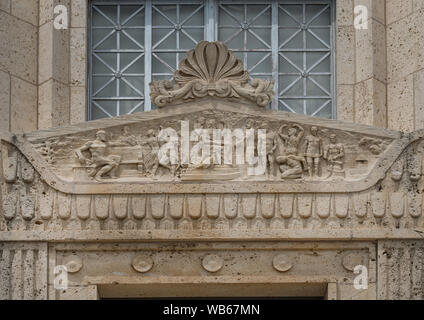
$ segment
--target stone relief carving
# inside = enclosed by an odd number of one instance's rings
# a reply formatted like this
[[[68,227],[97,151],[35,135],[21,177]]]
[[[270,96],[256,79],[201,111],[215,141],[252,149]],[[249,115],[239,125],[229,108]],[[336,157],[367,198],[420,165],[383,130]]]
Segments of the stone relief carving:
[[[416,175],[402,174],[393,179],[393,174],[403,169],[401,163],[420,163],[423,151],[417,147],[418,142],[408,147],[388,171],[387,177],[370,188],[359,192],[348,192],[330,193],[324,189],[320,192],[306,193],[284,193],[275,191],[267,194],[264,189],[255,194],[237,192],[193,194],[189,193],[164,193],[130,194],[123,192],[116,194],[66,194],[47,184],[26,158],[13,145],[3,144],[3,161],[2,165],[3,175],[0,226],[0,231],[25,230],[29,231],[140,230],[226,230],[233,232],[240,230],[318,230],[328,228],[344,230],[358,229],[418,229],[424,227],[424,189],[421,175],[418,181]],[[336,168],[333,174],[340,173],[347,170],[341,165],[346,144],[339,143],[333,133],[328,144],[323,137],[323,167],[329,162]],[[297,127],[294,136],[299,136],[301,130]],[[296,147],[303,153],[300,142]],[[157,137],[154,132],[148,134],[152,137]],[[134,134],[130,127],[127,132]],[[412,166],[409,170],[419,170]],[[303,174],[309,176],[305,168]],[[115,143],[110,142],[109,149]],[[135,148],[128,145],[124,148]],[[259,127],[264,125],[252,124]],[[286,133],[286,126],[282,131]]]
[[[297,179],[302,177],[303,169],[306,167],[304,155],[299,154],[299,144],[304,134],[304,129],[299,125],[295,124],[287,130],[287,135],[283,133],[283,129],[284,129],[288,126],[286,125],[281,126],[278,133],[284,144],[285,145],[281,148],[285,150],[282,156],[277,157],[277,161],[280,165],[281,177],[283,179]]]
[[[329,165],[330,170],[330,176],[328,177],[334,176],[338,176],[345,177],[344,164],[345,151],[344,150],[344,145],[340,143],[337,143],[337,137],[334,133],[330,137],[330,144],[325,147],[324,154],[324,159],[326,159]]]
[[[264,107],[271,101],[273,82],[255,79],[249,85],[249,74],[244,68],[242,61],[222,43],[201,41],[195,49],[189,51],[174,75],[174,81],[152,81],[151,86],[151,101],[159,107],[173,104],[174,108],[145,112],[140,121],[116,122],[111,118],[109,128],[102,126],[92,130],[74,131],[62,135],[39,139],[33,143],[38,151],[64,181],[104,183],[111,179],[126,182],[150,183],[156,181],[278,181],[297,181],[308,180],[323,181],[342,178],[348,181],[358,181],[367,176],[393,140],[380,131],[377,135],[358,133],[354,129],[346,130],[342,127],[332,128],[331,124],[317,120],[312,121],[282,112],[253,108],[254,104]],[[231,163],[225,163],[224,151],[227,147],[223,141],[214,140],[215,129],[232,131],[243,130],[244,138],[242,142],[233,137],[233,145],[229,147],[233,158]],[[235,155],[241,149],[248,158],[247,131],[254,129],[253,156],[259,160],[255,164],[237,163]],[[211,152],[205,154],[195,141],[190,140],[191,133],[197,129],[204,129],[206,133],[200,138]],[[174,131],[178,139],[170,149],[163,154],[163,147],[172,142],[161,137],[162,129]],[[201,150],[200,161],[183,161],[195,147]],[[266,130],[264,156],[259,148],[259,130]],[[181,130],[182,121],[187,121],[190,132],[186,136]],[[188,155],[182,154],[183,139],[187,139],[188,151]],[[170,156],[173,149],[177,161],[161,161]],[[263,165],[265,170],[255,170]]]
[[[387,148],[387,144],[383,140],[374,138],[367,137],[363,137],[359,143],[359,146],[375,155],[379,155]]]
[[[275,178],[274,173],[274,169],[276,162],[275,154],[278,147],[279,142],[277,133],[274,131],[268,131],[266,137],[266,152],[267,160],[266,158],[267,176],[268,178],[273,179]],[[261,129],[264,129],[268,127],[268,124],[264,121],[260,126]]]
[[[146,182],[153,181],[204,181],[227,180],[242,181],[247,179],[256,181],[307,180],[324,181],[343,178],[350,181],[357,180],[368,173],[379,158],[370,152],[364,153],[359,143],[365,139],[361,134],[353,134],[312,125],[302,125],[285,121],[277,121],[261,117],[255,120],[236,113],[221,111],[205,111],[176,118],[159,120],[146,125],[136,124],[119,127],[106,131],[102,130],[92,133],[94,137],[90,140],[86,135],[76,136],[72,138],[63,152],[56,148],[55,153],[59,155],[62,165],[60,169],[64,177],[74,181],[85,181],[100,182],[111,179]],[[225,140],[214,140],[215,130],[228,130],[233,133],[240,128],[245,136],[243,153],[247,158],[247,131],[254,129],[254,156],[260,159],[258,151],[258,132],[263,129],[266,134],[264,141],[266,153],[264,157],[265,170],[259,174],[250,174],[247,169],[251,164],[237,164],[235,155],[239,147],[234,137],[230,146],[233,157],[232,164],[224,163]],[[209,154],[199,153],[200,162],[181,163],[182,139],[180,121],[188,121],[191,133],[198,129],[204,129],[204,136],[198,141],[188,141],[190,156],[195,145],[201,140],[208,146]],[[166,144],[170,143],[170,137],[158,137],[161,130],[168,128],[174,130],[177,136],[173,147],[178,162],[162,161],[170,155],[168,150],[161,160],[159,156],[160,149]],[[66,155],[71,149],[72,145],[78,162],[72,162]],[[338,142],[338,136],[342,137],[343,142]]]
[[[186,58],[180,62],[179,67],[174,76],[174,84],[170,81],[166,80],[154,81],[150,84],[150,96],[153,103],[160,108],[170,104],[180,103],[209,96],[214,97],[236,99],[243,99],[252,102],[261,107],[267,106],[271,100],[273,95],[273,82],[268,80],[254,79],[249,85],[248,81],[250,77],[248,71],[244,70],[243,62],[221,42],[212,42],[202,41],[192,50],[188,51]]]
[[[107,138],[105,130],[99,130],[95,136],[95,140],[87,142],[81,147],[76,150],[76,155],[81,164],[89,166],[88,176],[97,180],[105,178],[105,176],[109,176],[111,178],[117,178],[116,172],[120,162],[121,158],[119,155],[109,155],[110,143]],[[89,157],[87,157],[83,154],[86,150],[89,154]]]
[[[124,126],[122,136],[121,136],[119,141],[123,144],[126,144],[131,146],[135,146],[139,144],[137,137],[135,135],[131,134],[130,130],[128,126]]]
[[[310,130],[310,134],[305,139],[305,153],[308,171],[309,177],[311,178],[315,175],[319,177],[320,175],[320,161],[323,154],[323,150],[322,139],[318,135],[318,128],[314,126]]]

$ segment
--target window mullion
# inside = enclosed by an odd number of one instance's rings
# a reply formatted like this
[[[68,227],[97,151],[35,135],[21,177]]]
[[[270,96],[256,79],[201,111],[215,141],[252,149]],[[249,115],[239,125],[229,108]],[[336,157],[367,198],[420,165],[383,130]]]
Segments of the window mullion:
[[[121,60],[120,52],[121,48],[120,39],[120,32],[116,32],[117,37],[116,38],[117,53],[116,58],[116,63],[117,67],[116,69],[117,73],[121,73],[120,58]],[[120,79],[115,74],[116,80],[116,96],[120,98]],[[116,25],[120,25],[121,21],[120,20],[120,10],[121,8],[119,4],[117,7],[117,18]],[[117,99],[116,104],[116,116],[120,116],[120,101],[121,100]]]
[[[279,78],[278,71],[279,73],[278,64],[279,60],[278,53],[279,49],[278,28],[278,0],[273,0],[271,9],[272,15],[271,40],[272,60],[272,78],[274,82],[274,95],[271,106],[272,110],[278,110],[278,86]]]
[[[214,0],[205,0],[205,40],[210,41],[217,41],[216,32],[216,16],[215,12],[216,1]]]
[[[144,45],[145,51],[145,68],[144,91],[144,111],[151,111],[150,89],[149,84],[152,79],[152,0],[146,0],[145,3],[145,47]]]
[[[337,110],[336,106],[337,100],[336,102],[337,97],[336,80],[336,74],[335,69],[336,65],[335,54],[336,43],[335,36],[335,30],[334,28],[330,28],[330,42],[331,62],[331,66],[330,73],[332,74],[331,78],[332,100],[332,119],[337,119]],[[331,22],[335,21],[336,19],[335,15],[336,9],[335,11],[336,6],[335,1],[330,2],[330,10]]]

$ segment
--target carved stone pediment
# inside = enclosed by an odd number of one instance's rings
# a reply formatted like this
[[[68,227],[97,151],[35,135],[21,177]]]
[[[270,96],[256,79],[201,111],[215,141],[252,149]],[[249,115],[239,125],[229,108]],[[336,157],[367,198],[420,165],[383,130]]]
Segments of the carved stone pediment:
[[[190,53],[175,76],[175,85],[166,98],[152,95],[167,104],[166,108],[110,119],[93,121],[71,126],[14,135],[7,133],[1,134],[2,208],[0,219],[0,231],[27,230],[30,239],[70,237],[89,239],[96,236],[91,231],[106,232],[102,237],[122,238],[122,231],[127,233],[126,239],[144,237],[157,239],[216,238],[275,238],[284,233],[285,237],[302,239],[318,237],[345,239],[389,236],[398,233],[415,238],[417,228],[423,228],[422,206],[424,186],[422,177],[423,131],[405,135],[400,132],[270,110],[262,107],[255,95],[248,95],[238,101],[232,101],[220,95],[220,80],[235,83],[247,90],[247,74],[230,52],[220,44],[203,43]],[[243,136],[241,140],[230,136],[231,161],[224,161],[225,140],[212,139],[215,129]],[[209,146],[210,154],[201,154],[201,163],[191,163],[191,154],[200,141]],[[248,149],[247,132],[253,132],[250,153],[258,162],[237,162],[237,150],[246,156]],[[207,88],[205,95],[196,96],[192,80]],[[172,140],[171,149],[161,154],[162,147],[171,142],[170,135],[159,134],[173,131],[177,140]],[[162,160],[173,149],[177,160],[174,164]],[[183,150],[190,152],[189,163],[184,162]],[[177,94],[181,88],[197,97]],[[228,63],[234,66],[232,70],[224,71]]]
[[[34,166],[41,171],[43,177],[63,192],[96,194],[105,190],[109,193],[140,193],[158,190],[176,193],[192,192],[196,193],[213,192],[225,192],[236,188],[240,191],[253,192],[260,190],[268,192],[314,192],[324,190],[335,192],[366,189],[384,177],[385,171],[399,154],[400,134],[396,132],[279,112],[213,98],[177,105],[170,108],[111,119],[95,121],[75,126],[28,133],[23,137],[15,136],[26,156],[34,160]],[[170,128],[179,134],[176,148],[180,162],[182,149],[181,124],[184,120],[189,125],[189,133],[193,132],[200,121],[212,140],[212,129],[228,129],[232,132],[238,129],[245,133],[248,127],[253,130],[257,141],[258,129],[264,129],[272,141],[266,141],[268,154],[272,151],[274,161],[271,173],[269,159],[266,159],[266,170],[257,174],[249,174],[248,169],[255,168],[259,164],[236,163],[236,141],[232,140],[233,161],[231,165],[213,163],[209,166],[197,167],[191,164],[184,166],[178,162],[173,168],[157,160],[157,151],[166,141],[159,141],[158,135],[160,128]],[[291,156],[289,141],[285,142],[292,128],[296,135],[303,132],[296,145],[297,149],[293,156],[301,159],[300,164],[302,171],[295,177],[286,177],[281,169],[284,165],[279,158]],[[90,172],[96,165],[96,155],[99,159],[100,169],[110,161],[114,175],[91,177]],[[333,172],[333,163],[324,154],[331,146],[344,149],[337,169]],[[308,153],[307,143],[317,142],[317,154]],[[149,172],[149,161],[157,166],[155,173]],[[258,142],[254,140],[255,156],[258,159]],[[312,164],[312,177],[308,171],[308,157]],[[209,148],[212,158],[214,142],[210,140]],[[83,155],[87,161],[80,162],[78,154]],[[196,142],[190,141],[190,152]],[[315,158],[319,160],[318,166],[314,167]],[[313,137],[311,131],[317,131]],[[221,154],[225,151],[222,145]],[[276,150],[270,150],[272,145]],[[102,137],[98,139],[99,132]],[[290,169],[290,164],[285,165]]]

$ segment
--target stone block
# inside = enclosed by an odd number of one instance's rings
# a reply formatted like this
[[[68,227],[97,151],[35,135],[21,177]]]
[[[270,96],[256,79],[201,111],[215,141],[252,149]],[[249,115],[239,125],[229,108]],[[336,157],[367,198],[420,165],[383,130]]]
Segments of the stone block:
[[[353,26],[351,27],[339,27],[337,30],[337,46],[336,50],[337,76],[337,84],[355,84],[355,30]]]
[[[360,82],[374,77],[382,82],[386,82],[386,45],[385,26],[374,20],[369,20],[368,29],[362,30],[356,30],[355,44],[356,52],[356,81]]]
[[[410,132],[414,130],[414,110],[413,79],[413,75],[410,75],[396,82],[388,84],[388,128],[402,131],[406,132]]]
[[[12,15],[21,19],[35,26],[39,25],[38,24],[38,1],[34,0],[15,0],[11,1],[11,11]]]
[[[86,82],[87,73],[86,60],[87,56],[86,41],[86,32],[85,28],[72,28],[70,31],[70,70],[71,78],[70,82],[71,86],[85,86]]]
[[[69,123],[69,88],[70,87],[52,79],[46,82],[39,87],[38,119],[39,128],[46,128],[61,126]]]
[[[76,27],[81,28],[85,28],[87,24],[87,1],[85,0],[71,0],[71,27],[74,28]]]
[[[10,0],[0,0],[0,10],[2,10],[6,12],[10,13]]]
[[[353,24],[354,10],[354,0],[340,0],[336,2],[336,22],[338,27],[345,26],[352,26]]]
[[[10,72],[11,75],[14,75],[35,84],[37,80],[37,28],[34,26],[4,12],[0,11],[0,21],[2,22],[2,26],[0,29],[0,69]]]
[[[414,115],[415,125],[415,130],[422,129],[424,129],[424,70],[423,70],[416,72],[414,75],[414,97],[415,111]]]
[[[386,99],[386,85],[375,79],[369,79],[355,85],[355,122],[375,126],[386,127],[386,118],[387,114]]]
[[[37,86],[31,84],[18,78],[11,76],[11,81],[11,132],[25,132],[32,131],[37,129]]]
[[[39,58],[39,83],[42,83],[52,78],[63,83],[69,83],[69,30],[56,30],[53,26],[53,22],[49,22],[40,27]]]
[[[8,73],[1,71],[0,72],[0,131],[9,131],[10,121],[10,77]]]
[[[421,62],[422,64],[423,55],[420,51],[420,49],[423,45],[418,42],[423,39],[423,34],[422,25],[419,21],[418,15],[412,15],[387,27],[387,60],[388,82],[397,81],[419,69]]]
[[[387,11],[386,9],[386,14],[387,24],[389,25],[399,20],[404,18],[410,14],[412,13],[413,7],[413,0],[387,0],[386,3]]]
[[[86,104],[87,99],[86,94],[86,88],[84,87],[71,87],[70,90],[71,90],[70,105],[70,120],[71,124],[73,124],[80,123],[86,121],[86,115],[87,113]]]

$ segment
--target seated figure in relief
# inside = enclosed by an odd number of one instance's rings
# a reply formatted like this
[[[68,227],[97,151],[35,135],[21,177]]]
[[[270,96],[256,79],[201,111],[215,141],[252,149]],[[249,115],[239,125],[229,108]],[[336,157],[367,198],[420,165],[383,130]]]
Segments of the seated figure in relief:
[[[91,167],[88,172],[89,177],[93,178],[97,180],[106,178],[106,176],[110,176],[112,178],[117,178],[116,172],[120,162],[121,157],[117,155],[108,155],[110,144],[107,138],[106,132],[103,130],[99,130],[95,136],[95,140],[88,142],[78,149],[76,151],[76,155],[82,165],[90,165]],[[90,155],[90,157],[86,157],[83,152],[88,152]]]

